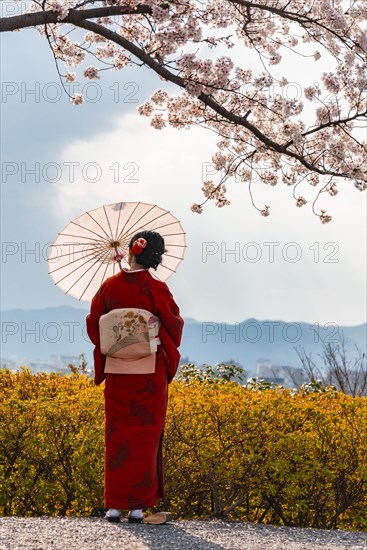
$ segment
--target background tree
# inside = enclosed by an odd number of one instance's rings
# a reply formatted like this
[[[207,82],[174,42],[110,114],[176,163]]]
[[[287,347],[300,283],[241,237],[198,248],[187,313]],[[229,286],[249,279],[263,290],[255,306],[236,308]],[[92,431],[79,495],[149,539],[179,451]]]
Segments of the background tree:
[[[266,185],[274,186],[281,181],[292,188],[296,206],[301,207],[308,202],[298,189],[301,184],[317,187],[311,210],[326,224],[333,218],[323,209],[317,210],[315,204],[321,193],[338,194],[337,182],[350,183],[362,192],[367,186],[366,168],[367,164],[366,141],[359,137],[359,128],[366,129],[367,49],[366,21],[367,5],[364,0],[211,0],[199,1],[177,0],[166,2],[147,0],[143,3],[136,0],[43,0],[19,3],[20,13],[0,19],[0,31],[7,32],[34,26],[45,37],[55,58],[57,70],[66,92],[74,104],[81,104],[84,98],[72,89],[77,75],[68,68],[83,64],[89,56],[95,65],[85,67],[84,76],[88,79],[100,78],[102,70],[120,70],[130,65],[148,66],[164,81],[175,84],[182,91],[178,96],[159,89],[138,110],[140,114],[149,117],[152,126],[160,130],[168,124],[176,128],[188,128],[193,125],[203,126],[218,134],[217,150],[212,158],[215,167],[222,174],[218,182],[204,181],[202,189],[205,199],[191,208],[195,212],[202,212],[204,203],[213,198],[219,208],[228,204],[225,182],[235,176],[247,185],[253,205],[264,217],[269,215],[269,206],[258,207],[254,202],[250,185],[255,176]],[[313,123],[305,122],[303,101],[268,92],[276,85],[283,90],[289,82],[286,76],[276,77],[271,72],[272,67],[281,63],[284,50],[301,57],[313,57],[316,63],[323,55],[330,61],[330,71],[322,73],[321,81],[303,88],[304,99],[313,105]],[[237,67],[233,60],[242,47],[256,51],[261,71],[256,75],[244,62]],[[60,62],[66,65],[66,73],[60,66]]]
[[[312,383],[319,380],[323,386],[335,386],[338,391],[354,396],[367,396],[367,360],[366,353],[361,351],[356,345],[356,355],[353,357],[349,357],[346,349],[346,342],[343,334],[340,342],[323,342],[322,347],[322,353],[318,355],[322,358],[323,365],[318,367],[312,357],[312,354],[307,354],[303,347],[295,348],[296,352],[309,379]]]

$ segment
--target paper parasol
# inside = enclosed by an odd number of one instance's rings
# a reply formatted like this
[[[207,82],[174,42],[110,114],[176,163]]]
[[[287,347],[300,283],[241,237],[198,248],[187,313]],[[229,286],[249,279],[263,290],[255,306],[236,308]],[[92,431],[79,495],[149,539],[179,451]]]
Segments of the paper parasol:
[[[48,258],[49,273],[57,286],[67,294],[82,300],[90,301],[98,290],[102,283],[109,277],[119,272],[122,267],[129,267],[127,262],[129,241],[136,233],[142,230],[151,230],[160,233],[164,239],[167,252],[163,255],[163,259],[157,270],[149,269],[152,276],[162,281],[167,280],[176,270],[183,258],[186,247],[185,233],[179,221],[169,212],[156,205],[139,202],[121,202],[105,205],[85,213],[68,224],[58,235],[55,241],[51,246]]]

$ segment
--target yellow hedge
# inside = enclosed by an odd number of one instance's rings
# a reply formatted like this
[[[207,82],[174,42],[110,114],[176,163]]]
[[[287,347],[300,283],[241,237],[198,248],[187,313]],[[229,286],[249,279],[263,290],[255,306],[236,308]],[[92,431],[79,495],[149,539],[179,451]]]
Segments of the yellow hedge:
[[[177,518],[191,518],[213,515],[248,521],[308,527],[367,529],[367,398],[354,398],[335,391],[293,393],[288,390],[253,391],[231,382],[204,383],[194,382],[189,384],[182,382],[171,383],[164,442],[166,487],[166,500],[158,505],[168,507]],[[0,370],[0,485],[0,515],[92,515],[100,513],[103,507],[103,436],[104,432],[103,387],[96,388],[85,375],[33,374],[25,368],[14,374],[7,370]]]

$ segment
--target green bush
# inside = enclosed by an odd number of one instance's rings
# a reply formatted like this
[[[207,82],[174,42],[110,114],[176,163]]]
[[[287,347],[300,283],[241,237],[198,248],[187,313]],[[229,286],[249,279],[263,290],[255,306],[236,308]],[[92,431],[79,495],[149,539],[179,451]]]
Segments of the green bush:
[[[246,388],[225,379],[208,380],[187,379],[171,383],[164,440],[166,491],[165,501],[156,504],[166,507],[178,518],[213,516],[283,525],[329,528],[367,529],[367,398],[351,397],[330,388],[321,390],[306,388],[296,393],[282,388],[261,390],[259,384]],[[104,414],[103,409],[103,388],[97,387],[83,374],[32,374],[26,368],[14,374],[7,370],[0,371],[1,422],[0,427],[0,515],[96,515],[103,509]]]

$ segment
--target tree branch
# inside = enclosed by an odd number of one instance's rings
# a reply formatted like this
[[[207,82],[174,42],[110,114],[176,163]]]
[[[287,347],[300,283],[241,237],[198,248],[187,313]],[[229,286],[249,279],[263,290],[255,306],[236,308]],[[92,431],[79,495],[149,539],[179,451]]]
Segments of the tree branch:
[[[151,8],[146,5],[140,5],[134,8],[127,8],[123,6],[108,6],[101,8],[94,8],[82,10],[78,10],[72,9],[69,13],[63,20],[59,20],[56,12],[50,10],[24,14],[5,18],[0,18],[0,32],[7,32],[28,27],[34,27],[46,24],[73,24],[79,27],[79,22],[85,19],[108,17],[119,15],[152,14]]]

